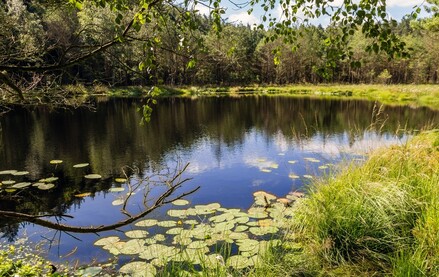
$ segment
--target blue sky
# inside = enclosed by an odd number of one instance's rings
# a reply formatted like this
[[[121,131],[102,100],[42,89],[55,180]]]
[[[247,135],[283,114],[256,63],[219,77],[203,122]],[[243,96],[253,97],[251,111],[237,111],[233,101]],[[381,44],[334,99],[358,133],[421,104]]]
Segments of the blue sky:
[[[250,15],[247,13],[248,7],[241,9],[238,8],[229,1],[226,0],[221,3],[226,11],[225,16],[229,22],[233,22],[252,25],[261,23],[262,12],[261,9],[257,9]],[[414,6],[423,4],[425,0],[387,0],[387,4],[389,15],[393,18],[399,20],[406,14],[408,14],[412,11]],[[325,26],[329,24],[329,18],[320,18],[311,20],[311,23],[316,24],[316,25],[321,24]],[[281,10],[279,5],[272,11],[272,15],[279,18],[281,14]],[[202,14],[209,14],[209,8],[199,5],[197,7]],[[334,0],[332,5],[336,5],[343,2],[343,0]]]

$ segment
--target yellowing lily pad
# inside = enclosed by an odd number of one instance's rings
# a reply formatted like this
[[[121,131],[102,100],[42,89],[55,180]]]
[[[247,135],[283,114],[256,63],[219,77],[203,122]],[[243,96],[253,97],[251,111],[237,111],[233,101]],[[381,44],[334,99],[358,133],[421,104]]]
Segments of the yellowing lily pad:
[[[17,183],[12,186],[11,187],[11,188],[15,188],[19,189],[27,187],[31,185],[31,183],[29,182],[19,182],[21,183]]]
[[[73,165],[73,168],[81,168],[89,166],[89,163],[79,163],[81,164],[77,164]]]
[[[19,171],[12,173],[12,175],[17,176],[21,176],[29,174],[29,172],[27,171]]]
[[[0,182],[4,185],[12,185],[16,183],[16,181],[12,180],[7,180]]]
[[[52,160],[51,159],[50,164],[60,164],[64,161],[60,160]]]
[[[112,205],[115,206],[123,205],[125,202],[125,200],[123,199],[117,199],[113,201],[112,200]]]
[[[128,182],[127,181],[127,179],[125,178],[115,178],[115,182],[122,183]]]
[[[135,226],[144,227],[149,227],[157,225],[158,221],[159,220],[153,219],[147,219],[145,220],[140,221],[136,223],[135,222]]]
[[[96,179],[101,179],[102,177],[101,175],[97,174],[87,174],[89,175],[85,175],[84,178],[89,179],[95,180]]]
[[[179,199],[174,201],[171,203],[177,206],[181,206],[188,205],[189,203],[189,201],[184,199]]]
[[[119,273],[127,274],[132,277],[152,277],[156,276],[157,271],[155,267],[151,264],[146,262],[138,261],[134,261],[136,262],[131,262],[126,264],[119,269]]]
[[[110,188],[109,191],[112,192],[122,192],[126,189],[122,187],[113,187],[115,188]]]
[[[76,194],[73,196],[80,198],[86,197],[91,195],[93,193],[89,192],[85,192],[85,193]]]
[[[38,185],[38,187],[37,188],[41,190],[48,190],[54,187],[55,187],[55,185],[51,183],[45,183]]]

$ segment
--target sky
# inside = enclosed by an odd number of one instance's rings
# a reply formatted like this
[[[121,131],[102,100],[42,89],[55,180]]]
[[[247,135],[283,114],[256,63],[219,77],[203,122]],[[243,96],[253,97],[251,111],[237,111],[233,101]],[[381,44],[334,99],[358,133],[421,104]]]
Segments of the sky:
[[[261,19],[263,14],[262,9],[256,9],[253,13],[249,15],[247,11],[249,7],[247,7],[240,9],[235,6],[230,1],[224,0],[221,4],[225,9],[226,12],[224,18],[228,18],[228,22],[241,23],[245,25],[251,25],[263,23]],[[399,20],[405,15],[411,13],[413,10],[413,6],[420,5],[426,1],[422,0],[387,0],[388,14],[393,18]],[[329,18],[321,18],[317,19],[314,19],[309,22],[316,25],[320,24],[326,27],[329,23]],[[209,14],[209,9],[206,7],[198,5],[197,8],[201,14]],[[272,13],[276,18],[279,18],[281,14],[281,10],[279,4]],[[334,0],[333,5],[338,5],[344,1],[342,0]],[[426,16],[426,14],[422,14],[420,15]]]

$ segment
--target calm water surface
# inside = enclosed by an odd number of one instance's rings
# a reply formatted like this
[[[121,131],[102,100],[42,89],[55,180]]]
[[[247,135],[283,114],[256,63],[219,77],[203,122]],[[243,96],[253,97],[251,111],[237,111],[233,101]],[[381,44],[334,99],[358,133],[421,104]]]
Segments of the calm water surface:
[[[252,192],[264,190],[282,197],[292,191],[304,190],[311,181],[303,175],[317,177],[330,172],[320,167],[354,159],[362,160],[368,150],[384,145],[403,141],[407,138],[401,130],[417,130],[427,125],[436,126],[439,121],[439,113],[425,108],[393,107],[381,107],[375,103],[362,101],[314,100],[307,98],[263,97],[234,98],[161,99],[155,107],[150,124],[140,125],[141,115],[137,110],[143,102],[136,99],[97,99],[95,112],[85,109],[58,111],[50,111],[43,108],[30,111],[18,109],[0,118],[0,171],[12,169],[30,171],[25,177],[0,176],[0,180],[34,181],[51,176],[59,177],[55,188],[48,191],[41,191],[33,187],[13,193],[1,191],[0,209],[31,213],[63,213],[73,215],[74,219],[67,219],[64,223],[83,226],[109,224],[125,218],[112,202],[124,193],[108,191],[112,187],[120,186],[113,179],[122,175],[122,168],[129,166],[137,169],[139,173],[130,173],[133,181],[181,164],[190,163],[184,176],[194,178],[183,187],[183,191],[201,186],[200,190],[186,198],[191,201],[191,205],[218,202],[224,207],[247,209],[253,204]],[[95,235],[78,235],[74,237],[26,223],[13,222],[0,218],[0,229],[4,242],[25,238],[33,242],[51,242],[49,257],[54,260],[77,259],[83,262],[108,259],[108,254],[92,244],[99,238]],[[85,173],[99,173],[104,177],[96,183],[83,179]],[[152,213],[148,218],[165,218],[167,206]],[[141,195],[136,195],[129,209],[134,212],[139,210]],[[82,169],[72,168],[77,163],[90,163],[89,167]],[[91,191],[91,196],[80,198],[73,195]],[[64,160],[56,167],[48,162],[54,159]],[[311,162],[305,158],[314,158],[319,162]],[[289,175],[298,175],[299,179],[291,179]],[[150,232],[160,233],[160,229],[154,228]],[[115,233],[106,231],[103,236]],[[134,229],[132,225],[122,230]]]

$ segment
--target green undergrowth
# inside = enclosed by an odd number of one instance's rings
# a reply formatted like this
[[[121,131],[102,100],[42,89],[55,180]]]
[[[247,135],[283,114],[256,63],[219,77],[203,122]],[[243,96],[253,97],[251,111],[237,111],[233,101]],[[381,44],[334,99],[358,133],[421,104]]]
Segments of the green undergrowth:
[[[354,164],[346,169],[340,175],[317,183],[311,188],[309,196],[297,202],[294,207],[294,214],[292,222],[292,231],[287,239],[300,245],[303,249],[294,255],[286,255],[290,260],[284,259],[283,263],[287,264],[306,259],[313,262],[314,268],[304,268],[300,274],[313,276],[315,272],[327,276],[439,276],[439,132],[431,131],[416,137],[406,144],[377,150],[364,165],[360,166]]]
[[[238,97],[256,95],[281,96],[305,96],[319,98],[326,98],[359,99],[379,101],[385,104],[394,105],[408,105],[416,107],[423,106],[429,107],[435,109],[439,109],[439,85],[373,85],[369,84],[351,85],[344,85],[331,84],[327,85],[296,85],[274,86],[243,86],[229,87],[225,86],[183,87],[159,86],[153,88],[147,87],[135,87],[113,88],[105,89],[101,86],[94,87],[89,93],[105,94],[112,96],[143,96],[152,95],[158,97],[194,97],[225,96]]]

